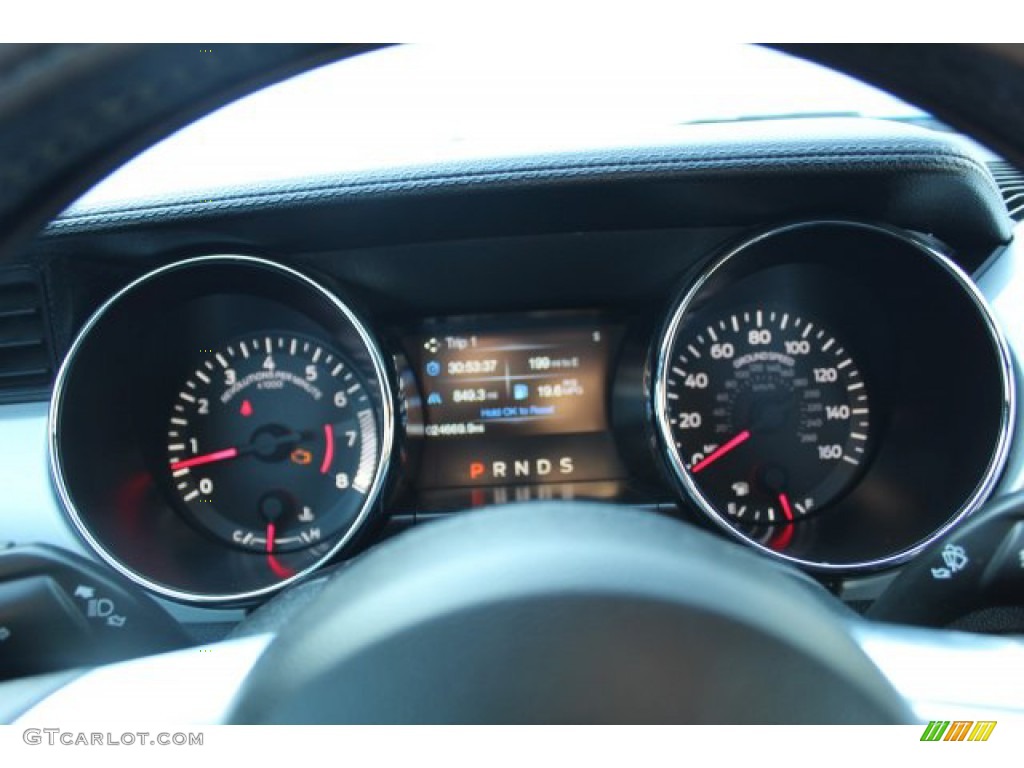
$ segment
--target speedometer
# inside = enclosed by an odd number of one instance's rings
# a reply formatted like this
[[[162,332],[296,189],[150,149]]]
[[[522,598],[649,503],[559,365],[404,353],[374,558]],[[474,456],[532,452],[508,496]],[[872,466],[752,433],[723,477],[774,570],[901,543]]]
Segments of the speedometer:
[[[728,535],[789,563],[828,574],[876,570],[906,561],[974,511],[991,492],[1006,457],[1008,429],[1013,422],[1013,389],[1006,347],[977,288],[937,244],[905,232],[852,222],[807,222],[764,232],[697,266],[685,278],[652,351],[650,400],[659,448],[677,492],[681,515],[695,509]]]
[[[738,523],[758,527],[783,525],[827,507],[851,485],[867,455],[870,431],[869,391],[852,355],[841,340],[818,322],[781,307],[753,306],[714,317],[676,337],[663,395],[663,410],[671,427],[674,447],[699,493],[717,510],[723,511]]]

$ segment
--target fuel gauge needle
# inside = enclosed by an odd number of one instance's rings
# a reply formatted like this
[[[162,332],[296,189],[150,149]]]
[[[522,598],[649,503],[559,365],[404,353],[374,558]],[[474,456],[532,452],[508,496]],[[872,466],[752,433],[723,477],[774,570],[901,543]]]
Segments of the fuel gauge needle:
[[[701,471],[743,443],[751,437],[751,432],[748,430],[744,430],[719,447],[700,461],[690,467],[690,472],[695,474]]]
[[[778,499],[782,509],[783,515],[786,519],[786,524],[774,534],[767,543],[770,548],[778,552],[781,552],[787,549],[791,542],[794,534],[794,515],[792,510],[790,501],[786,493],[779,493]]]

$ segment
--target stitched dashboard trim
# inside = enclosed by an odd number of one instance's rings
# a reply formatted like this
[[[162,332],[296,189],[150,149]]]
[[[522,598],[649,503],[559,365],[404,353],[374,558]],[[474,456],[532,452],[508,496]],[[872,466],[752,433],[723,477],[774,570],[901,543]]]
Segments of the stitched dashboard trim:
[[[632,180],[638,174],[686,179],[708,171],[723,172],[743,171],[752,176],[815,169],[849,173],[870,171],[963,172],[984,184],[997,199],[1000,192],[983,166],[969,156],[952,152],[923,150],[920,145],[891,145],[885,148],[848,145],[837,149],[769,154],[757,153],[731,154],[722,149],[702,156],[660,158],[653,153],[637,158],[598,159],[561,163],[523,160],[503,166],[434,172],[398,169],[390,175],[379,174],[341,177],[314,177],[249,189],[223,189],[176,198],[154,200],[124,208],[73,210],[52,222],[45,232],[55,234],[163,218],[195,217],[249,209],[253,210],[374,195],[384,197],[426,192],[456,192],[472,187],[502,189],[526,182],[548,185],[601,180]]]

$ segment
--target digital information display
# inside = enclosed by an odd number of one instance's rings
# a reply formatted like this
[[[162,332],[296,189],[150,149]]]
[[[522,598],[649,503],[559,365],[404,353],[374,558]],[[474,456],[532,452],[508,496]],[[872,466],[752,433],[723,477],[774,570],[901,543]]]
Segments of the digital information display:
[[[539,326],[532,324],[519,329],[442,331],[434,330],[409,340],[416,350],[416,371],[423,406],[425,438],[420,486],[435,488],[616,479],[622,474],[608,428],[609,375],[611,356],[619,335],[618,328],[598,323]]]

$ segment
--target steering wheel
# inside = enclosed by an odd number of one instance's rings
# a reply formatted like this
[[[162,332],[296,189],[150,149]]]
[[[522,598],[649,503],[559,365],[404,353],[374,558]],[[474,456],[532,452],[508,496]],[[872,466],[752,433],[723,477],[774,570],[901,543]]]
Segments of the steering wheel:
[[[381,545],[315,588],[307,606],[263,649],[229,711],[231,721],[252,723],[381,722],[909,722],[913,713],[854,638],[862,622],[810,579],[684,524],[626,508],[554,502],[487,510],[422,527]],[[375,46],[227,46],[202,55],[192,46],[23,46],[0,50],[0,258],[10,260],[18,248],[66,204],[118,164],[195,118],[241,95],[327,61],[355,55]],[[1012,159],[1024,161],[1024,52],[1012,46],[787,46],[789,51],[860,76],[932,111]]]

